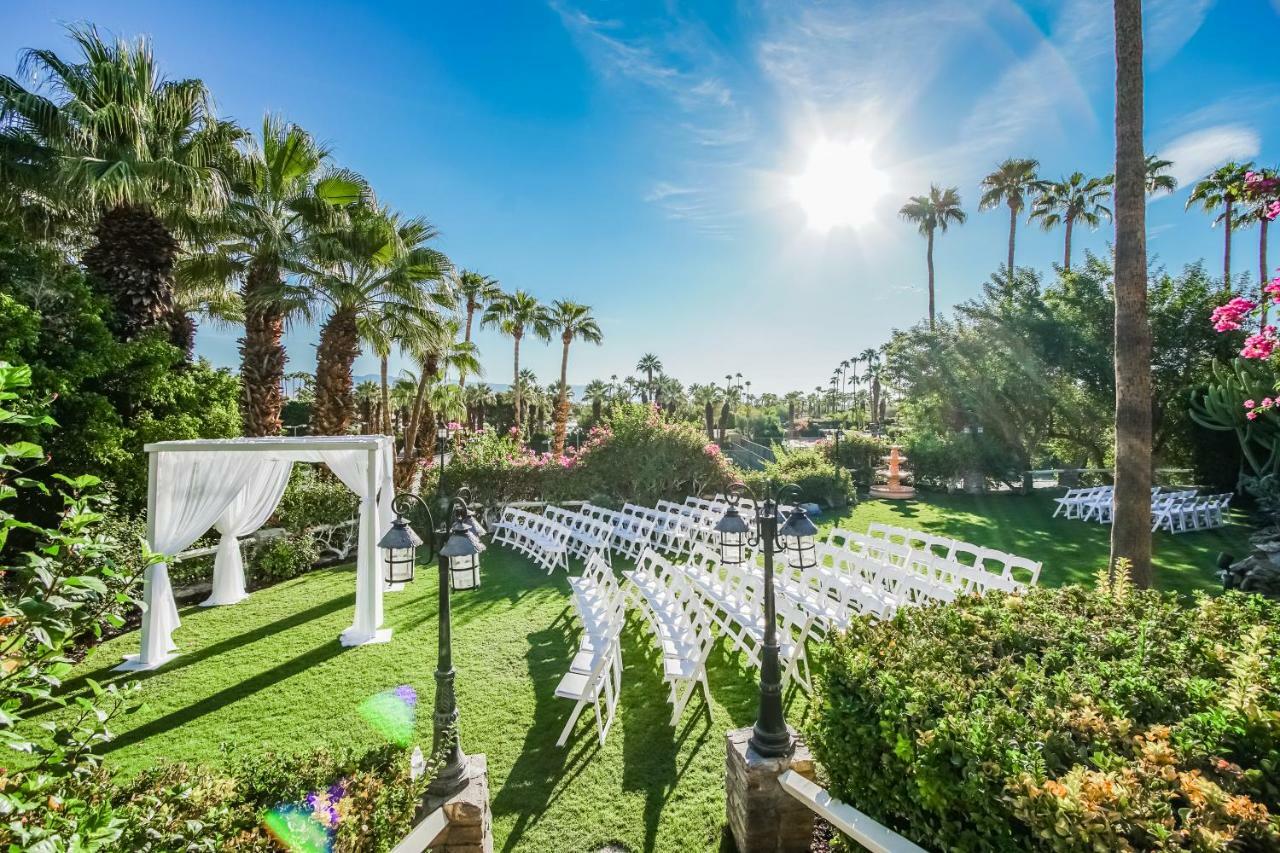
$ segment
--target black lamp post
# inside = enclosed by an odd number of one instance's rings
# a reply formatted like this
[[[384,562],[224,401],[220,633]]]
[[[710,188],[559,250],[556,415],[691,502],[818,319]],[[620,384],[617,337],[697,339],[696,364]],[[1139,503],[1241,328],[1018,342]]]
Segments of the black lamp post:
[[[794,745],[786,724],[783,708],[779,642],[777,635],[773,555],[782,552],[780,539],[785,543],[785,550],[794,555],[792,565],[797,568],[813,566],[816,552],[814,540],[818,530],[805,510],[797,504],[789,513],[780,528],[779,506],[784,496],[799,500],[799,486],[789,484],[776,488],[768,482],[762,502],[745,484],[738,482],[729,487],[727,498],[729,507],[714,529],[720,534],[721,562],[727,565],[741,565],[745,560],[748,548],[760,546],[764,557],[764,641],[762,650],[759,708],[749,745],[761,757],[779,757],[789,755]],[[745,495],[755,510],[755,532],[738,511],[738,504]]]
[[[377,545],[386,552],[388,576],[405,574],[401,564],[407,559],[409,563],[408,579],[412,579],[412,566],[416,561],[416,550],[423,542],[407,521],[406,515],[416,506],[426,513],[431,530],[425,558],[437,557],[439,573],[438,659],[435,674],[436,688],[433,721],[432,755],[446,754],[445,762],[427,790],[434,797],[447,797],[461,790],[467,783],[467,759],[461,748],[457,728],[458,714],[454,689],[455,672],[452,665],[450,588],[470,588],[479,584],[479,554],[486,548],[479,538],[486,533],[468,506],[469,493],[464,489],[449,501],[447,515],[451,524],[437,528],[429,506],[419,495],[411,493],[396,494],[392,505],[397,517]]]

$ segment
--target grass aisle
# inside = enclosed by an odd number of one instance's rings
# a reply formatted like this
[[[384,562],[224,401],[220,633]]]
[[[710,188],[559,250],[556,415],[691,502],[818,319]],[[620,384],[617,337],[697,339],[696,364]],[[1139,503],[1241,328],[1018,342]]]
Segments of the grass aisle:
[[[454,649],[464,750],[488,753],[497,850],[591,851],[613,842],[632,850],[699,851],[718,848],[723,832],[724,731],[751,723],[755,714],[754,676],[720,644],[709,665],[713,708],[693,699],[677,731],[668,726],[669,710],[654,649],[634,616],[624,637],[623,691],[617,719],[604,748],[598,745],[589,711],[564,750],[554,745],[573,703],[552,696],[576,640],[564,574],[548,577],[519,556],[494,548],[485,554],[482,589],[454,596]],[[129,774],[163,759],[220,762],[224,746],[247,755],[346,744],[377,744],[380,737],[358,712],[360,702],[381,691],[406,683],[418,690],[418,741],[428,745],[436,647],[435,569],[425,566],[407,590],[386,596],[386,624],[396,632],[392,643],[344,650],[336,639],[352,618],[354,574],[350,567],[316,572],[259,592],[232,608],[185,608],[176,638],[183,655],[156,673],[142,674],[144,709],[120,722],[105,755],[109,764]],[[909,504],[866,503],[853,510],[847,525],[859,530],[876,519],[937,531],[1045,560],[1044,583],[1085,580],[1105,558],[1108,529],[1075,521],[1050,521],[1048,499],[997,496],[989,498],[947,497]],[[1158,577],[1172,589],[1212,588],[1212,561],[1218,549],[1242,552],[1245,529],[1235,525],[1223,532],[1157,537]],[[97,647],[73,674],[107,682],[122,678],[109,669],[138,644],[132,633]],[[805,698],[793,694],[788,717],[797,725],[803,717]]]

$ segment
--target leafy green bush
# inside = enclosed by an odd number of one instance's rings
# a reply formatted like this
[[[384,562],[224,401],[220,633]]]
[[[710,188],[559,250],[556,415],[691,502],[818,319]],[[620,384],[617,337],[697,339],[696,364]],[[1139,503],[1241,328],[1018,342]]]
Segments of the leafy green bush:
[[[539,499],[556,500],[583,499],[589,496],[607,496],[610,504],[628,501],[650,504],[661,498],[682,498],[690,494],[721,490],[735,479],[735,470],[695,424],[667,421],[651,407],[639,404],[619,404],[591,431],[579,450],[568,448],[562,457],[522,449],[514,438],[487,430],[465,440],[445,472],[446,492],[466,484],[481,503]],[[426,480],[434,473],[429,468]]]
[[[1280,604],[1236,593],[1186,602],[1171,594],[1129,591],[1121,585],[1111,594],[1073,586],[958,600],[955,604],[901,610],[892,621],[855,623],[846,634],[833,634],[819,652],[823,667],[807,737],[828,774],[833,793],[931,850],[1275,850],[1280,842]]]
[[[315,525],[335,525],[355,518],[359,508],[359,498],[326,469],[311,465],[298,464],[293,467],[288,485],[273,515],[271,523],[294,533],[302,532]]]
[[[319,558],[319,550],[313,536],[305,531],[300,533],[291,533],[266,540],[255,549],[252,559],[253,579],[256,585],[263,585],[293,578],[310,570]]]
[[[787,449],[779,445],[774,445],[775,460],[765,464],[764,468],[746,475],[746,483],[759,490],[770,479],[776,484],[793,483],[799,487],[802,502],[812,502],[831,507],[843,506],[856,499],[853,479],[848,471],[835,467],[823,450],[817,448]]]
[[[890,453],[890,443],[883,438],[860,432],[842,432],[839,443],[839,453],[837,459],[835,443],[823,441],[819,445],[826,457],[849,471],[857,486],[868,487],[875,482],[875,471],[884,465],[883,459]]]
[[[145,506],[147,461],[142,446],[159,440],[231,437],[241,433],[238,378],[201,360],[192,363],[158,330],[128,341],[117,340],[103,318],[112,314],[105,298],[91,290],[81,270],[54,250],[21,242],[0,229],[0,360],[30,366],[32,398],[47,400],[51,422],[23,427],[21,438],[43,445],[53,464],[33,475],[45,479],[53,471],[72,476],[88,473],[109,483],[124,512],[137,513]],[[33,496],[15,511],[25,520],[51,525],[60,508],[57,501]]]
[[[689,495],[722,490],[737,477],[737,472],[715,444],[710,444],[701,430],[692,423],[666,420],[651,407],[640,404],[616,405],[585,443],[572,464],[566,467],[566,476],[552,480],[547,497],[569,499],[595,494],[606,494],[622,500],[651,505],[661,498],[679,500]]]
[[[148,559],[121,560],[124,547],[98,530],[106,500],[95,477],[54,474],[47,478],[60,486],[55,490],[29,475],[45,460],[41,446],[12,437],[53,424],[24,400],[31,383],[30,369],[0,362],[0,514],[0,574],[5,582],[0,588],[0,743],[11,752],[8,761],[0,762],[0,849],[94,850],[111,845],[120,830],[120,822],[102,801],[99,760],[92,750],[106,739],[112,719],[136,705],[136,683],[102,687],[88,679],[89,696],[78,696],[74,705],[58,692],[76,646],[124,623],[122,611],[132,607]],[[43,494],[61,506],[56,526],[47,529],[21,521],[8,511],[15,498],[29,499],[31,494]],[[50,725],[22,725],[35,704],[70,709]],[[30,544],[21,552],[9,535],[17,532]],[[138,547],[135,543],[128,550],[130,558]]]
[[[177,763],[148,770],[115,792],[115,807],[125,826],[118,850],[173,851],[275,850],[282,835],[289,835],[295,843],[311,838],[318,844],[289,848],[343,851],[383,851],[392,848],[412,828],[416,811],[431,777],[427,772],[413,779],[409,752],[390,746],[364,753],[322,751],[300,755],[270,755],[234,762],[229,772]]]

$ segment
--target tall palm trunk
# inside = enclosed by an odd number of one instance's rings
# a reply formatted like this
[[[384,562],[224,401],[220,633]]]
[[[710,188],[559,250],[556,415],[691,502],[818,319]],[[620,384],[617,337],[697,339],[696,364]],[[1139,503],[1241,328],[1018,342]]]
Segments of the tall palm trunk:
[[[1008,204],[1010,211],[1010,219],[1007,260],[1007,265],[1010,285],[1012,285],[1014,280],[1014,270],[1015,248],[1018,213],[1017,208],[1012,201]]]
[[[359,340],[355,313],[345,309],[334,312],[322,327],[317,348],[316,396],[312,414],[312,433],[318,435],[342,435],[347,433],[354,409],[352,366],[359,353]]]
[[[109,325],[121,340],[130,340],[150,328],[171,324],[174,316],[174,266],[180,246],[157,216],[148,207],[121,205],[103,213],[93,228],[93,245],[83,254],[83,263],[94,286],[112,301],[113,313]]]
[[[1259,276],[1260,298],[1262,305],[1261,322],[1260,327],[1264,328],[1267,324],[1269,304],[1268,296],[1265,290],[1260,290],[1268,283],[1267,243],[1269,220],[1264,215],[1260,220],[1259,249]]]
[[[383,414],[381,428],[384,435],[394,435],[391,417],[391,412],[389,396],[388,367],[389,357],[383,354],[380,358],[380,396],[382,404]]]
[[[514,344],[513,349],[513,416],[517,439],[521,434],[521,408],[522,400],[520,380],[520,364],[519,357],[521,334],[517,333],[513,335]]]
[[[1111,539],[1111,565],[1113,572],[1119,559],[1129,560],[1135,584],[1149,588],[1152,582],[1151,549],[1152,409],[1151,372],[1151,332],[1148,319],[1145,232],[1145,179],[1142,9],[1140,0],[1115,0],[1116,58],[1115,374],[1116,398],[1115,420],[1116,446],[1115,508]]]
[[[930,330],[935,329],[935,279],[933,255],[934,237],[934,230],[930,229],[927,235],[927,258],[928,280],[928,311]]]
[[[473,318],[475,312],[479,306],[474,301],[468,300],[466,307],[466,315],[464,341],[469,344],[471,342]],[[466,373],[465,368],[459,368],[459,389],[465,389]]]
[[[1233,225],[1233,199],[1228,191],[1224,196],[1224,289],[1226,293],[1232,292],[1231,273],[1231,245]]]
[[[560,375],[560,384],[554,416],[554,451],[556,455],[563,455],[566,434],[568,410],[567,387],[567,365],[571,338],[570,334],[563,334],[562,339],[563,345]]]
[[[1074,218],[1068,215],[1065,220],[1064,262],[1064,270],[1070,271],[1071,266],[1071,255]]]
[[[411,484],[414,472],[421,458],[420,447],[420,437],[425,430],[434,433],[434,426],[429,419],[432,415],[428,401],[429,389],[438,372],[438,361],[433,357],[428,357],[423,363],[415,393],[415,397],[407,418],[404,432],[403,447],[396,473],[397,487],[403,489]]]
[[[280,284],[279,270],[272,264],[254,262],[249,269],[241,292],[245,307],[245,335],[239,340],[241,359],[241,395],[240,402],[244,434],[248,436],[277,436],[282,430],[283,383],[286,355],[282,340],[285,322],[278,306],[269,296]]]

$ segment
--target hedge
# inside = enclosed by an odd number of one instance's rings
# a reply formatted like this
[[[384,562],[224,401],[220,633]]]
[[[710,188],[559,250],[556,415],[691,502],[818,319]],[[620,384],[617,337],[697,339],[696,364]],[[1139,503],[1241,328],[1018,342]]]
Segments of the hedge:
[[[904,609],[890,621],[860,623],[823,643],[814,711],[807,728],[809,744],[829,775],[832,793],[931,850],[1280,850],[1280,604],[1237,593],[1191,601],[1151,591],[1108,594],[1073,586],[958,600],[954,605]]]

